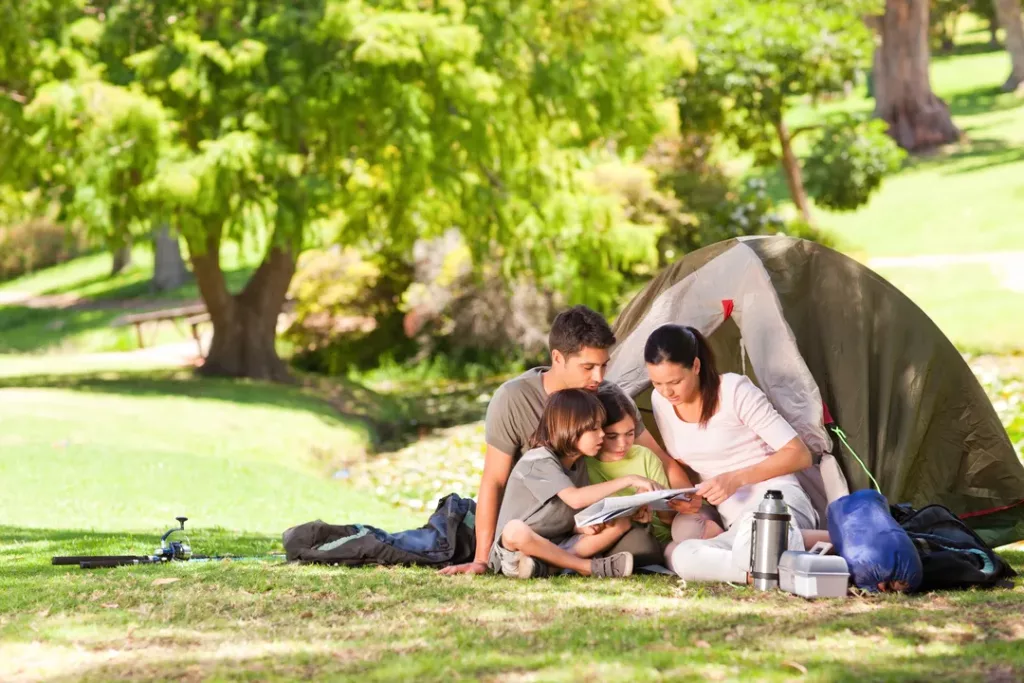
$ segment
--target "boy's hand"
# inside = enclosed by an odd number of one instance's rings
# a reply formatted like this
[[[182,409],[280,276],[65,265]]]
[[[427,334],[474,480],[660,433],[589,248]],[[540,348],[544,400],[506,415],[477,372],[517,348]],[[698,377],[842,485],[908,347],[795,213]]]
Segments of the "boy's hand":
[[[603,531],[606,526],[607,525],[603,523],[593,525],[584,527],[577,527],[575,532],[584,535],[595,535]]]
[[[698,494],[693,494],[689,500],[680,499],[667,501],[667,506],[677,513],[682,514],[694,514],[700,511],[703,503],[703,497]]]
[[[632,520],[640,524],[646,524],[652,521],[652,515],[649,506],[642,506],[633,514]]]
[[[635,489],[637,493],[645,493],[660,490],[663,488],[659,483],[645,477],[637,475],[629,475],[627,478]]]

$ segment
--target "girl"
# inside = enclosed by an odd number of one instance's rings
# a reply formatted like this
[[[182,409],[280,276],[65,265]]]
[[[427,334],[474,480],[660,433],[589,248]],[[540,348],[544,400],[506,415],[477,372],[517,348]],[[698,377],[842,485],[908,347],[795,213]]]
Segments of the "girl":
[[[640,475],[657,482],[665,489],[669,486],[668,478],[658,457],[647,448],[633,444],[636,428],[632,404],[622,392],[602,392],[598,394],[606,415],[603,428],[604,438],[602,449],[598,456],[586,461],[589,477],[592,483],[602,482],[629,475]],[[652,516],[648,509],[644,509],[633,520],[645,524],[650,522],[650,531],[662,546],[669,545],[669,554],[679,542],[690,539],[711,538],[720,534],[723,530],[706,511],[689,515],[670,512],[659,512]],[[625,489],[617,495],[626,495],[636,493],[631,489]]]
[[[599,577],[625,577],[633,572],[633,556],[625,551],[605,558],[594,557],[615,544],[630,528],[630,520],[623,517],[605,525],[583,528],[575,527],[574,516],[577,511],[629,487],[642,491],[661,489],[659,484],[641,476],[631,475],[588,486],[586,467],[582,459],[595,457],[602,448],[604,409],[593,393],[578,389],[558,391],[550,397],[533,440],[533,448],[525,453],[512,469],[499,512],[496,539],[491,549],[489,565],[494,572],[521,578],[548,575],[550,566]]]
[[[792,516],[789,549],[805,549],[801,529],[817,529],[817,513],[793,474],[812,465],[811,454],[793,428],[777,413],[764,394],[744,375],[718,373],[711,349],[700,332],[691,327],[664,325],[653,332],[645,345],[645,360],[653,386],[652,407],[667,450],[674,458],[696,471],[702,479],[698,492],[718,510],[726,532],[710,540],[686,540],[669,550],[668,565],[683,578],[695,580],[746,582],[749,578],[751,517],[768,489],[780,490]],[[816,540],[816,535],[808,535],[808,541]]]

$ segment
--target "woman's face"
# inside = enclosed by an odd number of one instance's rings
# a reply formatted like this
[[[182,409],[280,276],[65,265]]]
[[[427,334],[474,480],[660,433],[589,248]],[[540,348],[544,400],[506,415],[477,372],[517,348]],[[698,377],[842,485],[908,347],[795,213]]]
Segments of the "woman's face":
[[[604,431],[600,428],[596,428],[585,432],[581,435],[576,445],[577,450],[584,455],[592,457],[598,455],[601,451],[604,441]]]
[[[622,459],[634,444],[635,432],[635,423],[631,417],[626,416],[618,422],[605,426],[602,453]]]
[[[699,359],[694,361],[693,367],[687,367],[683,365],[666,361],[659,364],[648,364],[647,368],[650,379],[655,390],[673,405],[691,401],[698,396],[700,391],[699,374]]]

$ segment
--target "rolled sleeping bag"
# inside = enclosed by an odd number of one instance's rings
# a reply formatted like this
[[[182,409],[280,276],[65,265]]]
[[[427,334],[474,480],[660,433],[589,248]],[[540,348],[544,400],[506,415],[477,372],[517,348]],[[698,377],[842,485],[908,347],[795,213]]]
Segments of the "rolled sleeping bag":
[[[901,582],[907,586],[907,592],[914,592],[920,585],[923,578],[922,563],[913,541],[891,515],[888,502],[879,492],[869,489],[856,492],[833,501],[828,507],[827,514],[829,535],[837,553],[844,558],[849,566],[851,577],[856,586],[867,591],[877,592],[880,583]]]

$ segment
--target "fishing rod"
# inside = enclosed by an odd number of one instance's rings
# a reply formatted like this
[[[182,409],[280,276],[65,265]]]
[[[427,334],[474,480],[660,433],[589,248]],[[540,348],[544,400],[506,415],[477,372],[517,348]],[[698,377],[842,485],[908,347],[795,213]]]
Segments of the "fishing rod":
[[[222,556],[194,555],[184,526],[188,518],[179,516],[175,518],[180,527],[170,529],[161,536],[160,545],[152,555],[111,555],[89,556],[55,556],[51,558],[52,565],[65,566],[77,565],[83,569],[91,569],[133,565],[160,564],[170,562],[192,562],[226,560],[263,560],[273,558],[284,558],[283,554],[278,553],[261,556],[240,557],[228,555]],[[179,532],[185,540],[168,540],[172,535]]]

